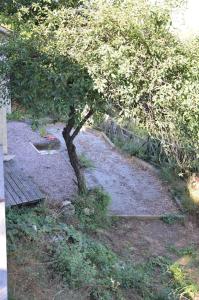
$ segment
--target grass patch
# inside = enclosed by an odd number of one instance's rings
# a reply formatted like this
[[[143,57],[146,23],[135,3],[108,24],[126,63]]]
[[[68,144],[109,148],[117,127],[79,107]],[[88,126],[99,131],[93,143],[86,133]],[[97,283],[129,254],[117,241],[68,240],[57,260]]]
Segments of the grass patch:
[[[119,148],[126,153],[131,156],[136,156],[142,159],[147,160],[148,160],[147,157],[146,150],[140,145],[134,143],[130,141],[125,141],[121,139],[115,137],[111,139],[114,144]]]
[[[98,240],[94,234],[82,233],[78,228],[68,224],[66,219],[62,219],[59,208],[50,208],[45,205],[40,205],[33,208],[7,209],[7,231],[9,278],[10,299],[20,300],[31,299],[43,299],[76,300],[80,299],[113,300],[124,300],[132,299],[132,295],[135,295],[135,299],[158,300],[178,299],[183,295],[190,299],[194,299],[194,297],[199,291],[197,284],[189,275],[185,267],[180,265],[178,261],[173,261],[167,257],[156,256],[144,262],[138,264],[132,261],[127,261],[114,252],[114,250]],[[177,250],[179,257],[189,254],[193,255],[194,249],[189,247]],[[92,192],[92,196],[97,194],[99,197],[99,192]],[[89,193],[88,197],[92,197]]]
[[[161,220],[165,223],[170,225],[174,224],[178,222],[178,223],[182,223],[183,225],[184,220],[184,216],[176,214],[168,214],[164,216],[162,216]]]
[[[16,111],[12,111],[11,113],[7,114],[7,120],[14,121],[14,120],[19,121],[21,121],[25,119],[24,113],[18,110],[14,110]]]
[[[130,288],[134,289],[142,295],[146,299],[151,293],[148,287],[149,279],[141,268],[129,263],[123,261],[110,249],[101,243],[75,229],[74,227],[63,222],[58,218],[56,214],[44,206],[39,206],[35,208],[21,209],[9,209],[7,212],[7,237],[8,243],[9,261],[15,260],[15,265],[22,265],[26,279],[30,284],[30,274],[32,278],[32,282],[37,281],[40,277],[41,285],[45,289],[45,281],[42,274],[52,272],[54,280],[60,276],[62,284],[62,289],[69,289],[73,291],[80,290],[84,291],[82,299],[123,299],[123,290]],[[11,289],[12,297],[15,298],[15,291]],[[34,293],[30,297],[35,298]],[[20,298],[23,299],[23,294]]]
[[[110,220],[107,216],[107,212],[108,204],[109,204],[111,200],[108,194],[103,191],[102,189],[96,188],[91,190],[90,190],[84,195],[79,196],[74,203],[75,207],[76,214],[79,220],[82,227],[93,230],[97,229],[99,227],[103,227],[107,226],[110,222]]]
[[[82,153],[82,155],[81,153],[78,157],[79,161],[81,167],[87,169],[92,169],[94,168],[94,164],[90,159],[86,157],[86,155]]]
[[[173,196],[173,197],[177,197],[180,201],[185,211],[192,213],[197,212],[198,208],[193,202],[190,197],[188,192],[186,178],[184,178],[184,174],[182,174],[172,166],[168,165],[164,165],[160,166],[160,175],[163,181],[164,181],[168,184],[169,184],[171,192]]]

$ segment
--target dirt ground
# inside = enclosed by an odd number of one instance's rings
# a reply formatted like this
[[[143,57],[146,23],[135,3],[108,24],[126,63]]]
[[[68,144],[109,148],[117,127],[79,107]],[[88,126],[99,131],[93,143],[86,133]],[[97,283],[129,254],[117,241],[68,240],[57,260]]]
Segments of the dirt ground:
[[[172,213],[176,213],[177,209],[167,189],[161,181],[151,170],[138,166],[129,159],[126,158],[107,144],[104,139],[99,136],[94,132],[86,131],[82,131],[76,141],[77,150],[79,154],[85,154],[94,164],[94,169],[86,170],[86,176],[89,187],[97,186],[101,186],[110,194],[112,201],[109,209],[111,214],[116,215],[156,215]],[[9,153],[15,155],[15,164],[29,176],[40,188],[47,195],[48,199],[55,201],[61,201],[72,198],[76,192],[76,187],[74,183],[74,175],[68,157],[62,135],[63,124],[49,125],[47,130],[60,139],[62,147],[58,153],[50,155],[41,155],[34,149],[31,143],[38,143],[43,140],[38,132],[32,131],[30,125],[22,122],[8,122],[8,135]]]
[[[169,225],[160,220],[144,221],[133,220],[129,218],[118,218],[110,228],[96,231],[98,232],[92,235],[96,239],[107,245],[122,258],[126,261],[129,260],[133,263],[145,263],[150,259],[162,256],[170,257],[173,262],[176,262],[186,268],[187,273],[194,282],[199,284],[199,269],[198,267],[199,255],[193,259],[188,255],[182,255],[180,258],[169,248],[182,250],[181,249],[193,246],[198,254],[199,246],[198,225],[195,220],[187,218],[183,224],[176,223]],[[57,275],[51,272],[51,267],[47,263],[43,263],[41,255],[45,255],[45,253],[37,253],[37,249],[32,249],[31,256],[29,247],[26,250],[22,244],[23,249],[19,247],[14,255],[8,257],[9,283],[11,294],[14,295],[14,300],[89,300],[84,296],[85,290],[70,290],[63,285],[62,281]],[[139,296],[128,292],[125,299],[132,300],[142,300]],[[158,285],[157,289],[162,287],[161,278],[153,278]],[[199,299],[196,295],[195,300]]]
[[[144,221],[132,219],[130,218],[121,218],[108,230],[98,232],[98,238],[104,241],[121,256],[140,263],[150,257],[157,256],[164,256],[170,253],[169,249],[171,246],[177,249],[181,249],[188,246],[195,245],[199,250],[199,243],[198,226],[197,222],[187,216],[185,221],[172,224],[167,224],[160,220],[156,220]]]
[[[114,149],[101,137],[91,130],[82,130],[76,140],[77,150],[79,154],[84,154],[87,158],[93,162],[94,168],[86,170],[86,177],[89,187],[101,186],[110,194],[112,201],[109,209],[111,214],[116,215],[159,215],[169,213],[176,213],[177,209],[169,193],[167,188],[155,174],[149,169],[141,167],[130,159],[125,158],[124,156]],[[63,124],[57,124],[47,128],[48,130],[58,138],[59,138],[64,146],[64,141],[62,137]]]

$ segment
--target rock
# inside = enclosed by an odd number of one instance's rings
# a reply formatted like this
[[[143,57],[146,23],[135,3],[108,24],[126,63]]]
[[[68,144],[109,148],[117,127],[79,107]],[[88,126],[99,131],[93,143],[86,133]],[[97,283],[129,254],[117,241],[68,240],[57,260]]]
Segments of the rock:
[[[51,241],[52,243],[56,243],[64,240],[64,237],[60,235],[56,235],[52,237]]]
[[[61,212],[62,216],[68,218],[66,217],[73,216],[75,213],[75,208],[70,201],[66,200],[62,203],[62,207]]]
[[[83,210],[85,215],[89,216],[94,214],[94,208],[89,209],[91,208],[84,208],[84,210]]]
[[[62,207],[66,207],[67,206],[72,205],[71,202],[72,201],[65,200],[64,202],[63,200]]]

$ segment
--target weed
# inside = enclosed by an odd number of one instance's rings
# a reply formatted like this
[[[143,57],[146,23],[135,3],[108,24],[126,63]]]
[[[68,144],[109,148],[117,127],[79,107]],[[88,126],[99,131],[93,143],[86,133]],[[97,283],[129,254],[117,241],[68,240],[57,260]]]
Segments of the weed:
[[[78,288],[87,287],[90,295],[95,299],[113,299],[113,294],[115,299],[122,299],[118,297],[121,293],[121,289],[125,289],[132,288],[137,290],[144,296],[150,295],[149,286],[149,279],[142,268],[138,266],[135,266],[131,263],[127,263],[121,262],[115,253],[100,243],[87,237],[86,235],[82,235],[79,241],[73,239],[72,245],[69,239],[59,242],[54,245],[55,249],[54,258],[56,263],[54,265],[56,269],[66,280],[69,285],[73,288]]]
[[[195,256],[196,252],[196,247],[195,249],[194,245],[192,245],[179,249],[172,245],[171,244],[168,248],[169,250],[180,257],[183,256]]]
[[[199,291],[199,286],[193,282],[189,279],[186,272],[183,268],[183,267],[178,264],[179,263],[174,263],[169,267],[169,271],[171,274],[173,278],[173,283],[176,288],[174,293],[181,297],[184,296],[184,297],[188,297],[188,299],[194,299],[194,297]]]
[[[130,141],[125,141],[119,138],[114,137],[112,140],[115,145],[123,151],[131,156],[136,156],[143,159],[147,159],[146,150],[141,146],[137,144]]]
[[[177,222],[183,223],[184,221],[184,216],[176,214],[168,214],[163,216],[162,215],[161,220],[167,224],[171,225]]]
[[[39,120],[34,118],[33,117],[31,127],[33,131],[36,131],[38,129],[39,125]]]
[[[169,184],[171,192],[173,196],[178,198],[180,201],[184,209],[189,212],[192,212],[196,210],[196,208],[190,198],[187,190],[186,181],[184,177],[184,174],[179,173],[179,170],[177,170],[172,166],[168,164],[165,164],[160,167],[160,174],[161,178]]]
[[[87,158],[85,154],[80,154],[78,157],[80,165],[82,168],[89,168],[93,169],[94,167],[94,166],[93,162],[89,159]]]
[[[44,267],[49,266],[48,272],[51,272],[51,279],[58,275],[62,290],[69,289],[80,289],[84,294],[86,300],[88,298],[98,300],[118,300],[125,299],[124,294],[130,290],[132,295],[138,295],[138,299],[155,300],[176,300],[183,295],[190,299],[194,299],[194,296],[199,290],[198,286],[189,277],[185,269],[178,264],[172,262],[170,258],[159,256],[151,258],[149,261],[137,264],[131,261],[124,261],[113,251],[107,246],[76,229],[72,226],[66,225],[56,213],[43,204],[33,208],[7,209],[7,237],[9,259],[12,257],[10,268],[12,268],[13,259],[17,265],[17,270],[20,270],[28,280],[22,281],[28,284],[32,281],[37,282],[42,279],[41,289],[46,285]],[[90,191],[85,198],[90,199],[91,194],[95,201],[101,197],[104,199],[104,192],[94,191]],[[180,255],[194,255],[194,248],[191,246],[176,251]],[[38,265],[34,257],[40,260]],[[30,299],[30,297],[21,297],[21,299]],[[46,296],[45,300],[53,297]],[[74,297],[70,299],[81,299]],[[92,218],[92,222],[97,221]],[[104,203],[108,202],[100,200]]]
[[[110,196],[101,189],[97,188],[94,189],[90,190],[84,195],[79,196],[75,202],[75,206],[76,214],[77,215],[80,222],[84,227],[89,229],[94,230],[98,227],[103,227],[107,225],[108,224],[107,209],[109,203],[110,203]]]
[[[24,120],[25,116],[24,117],[24,113],[19,110],[15,110],[9,114],[7,114],[7,119],[10,120],[14,120],[19,121]]]
[[[45,137],[47,134],[46,128],[44,127],[40,127],[39,129],[39,133],[41,137]]]

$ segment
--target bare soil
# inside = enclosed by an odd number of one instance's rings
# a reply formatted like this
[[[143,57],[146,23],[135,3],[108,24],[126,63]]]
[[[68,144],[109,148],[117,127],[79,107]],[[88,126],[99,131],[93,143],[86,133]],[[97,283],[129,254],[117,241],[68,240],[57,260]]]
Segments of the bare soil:
[[[127,258],[134,260],[132,261],[140,262],[144,261],[148,258],[159,256],[171,255],[171,258],[176,258],[171,253],[169,249],[171,246],[180,249],[193,245],[199,249],[198,223],[191,218],[187,217],[184,222],[180,223],[179,222],[169,225],[160,220],[156,220],[144,221],[132,219],[130,218],[119,218],[112,227],[107,230],[99,230],[97,236],[100,240],[104,241],[121,256]]]

